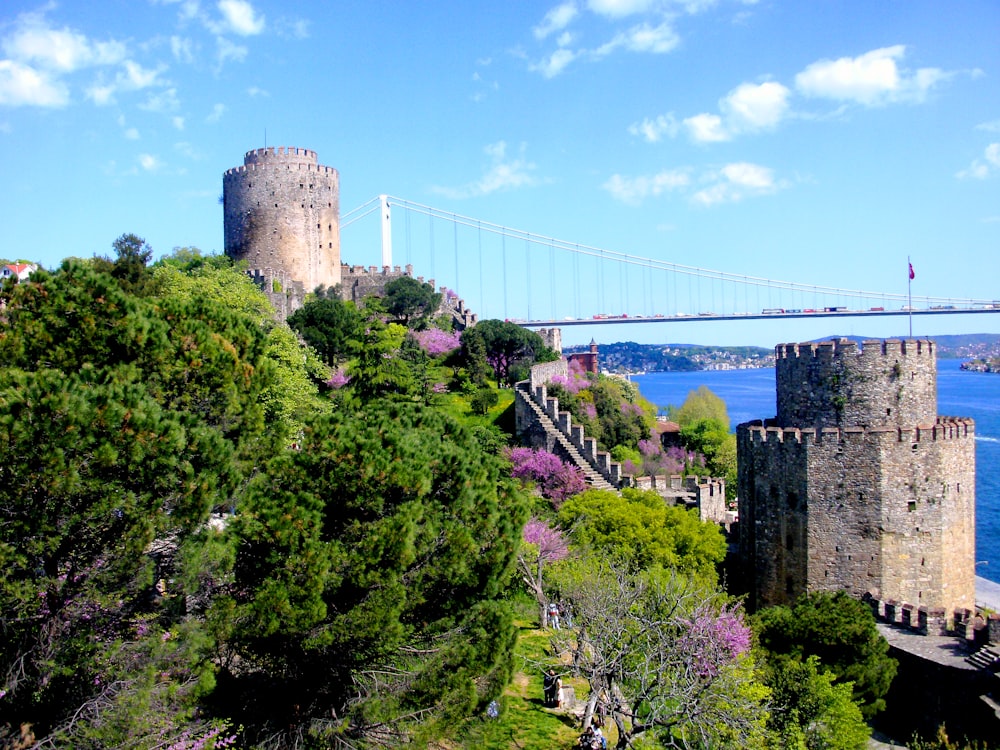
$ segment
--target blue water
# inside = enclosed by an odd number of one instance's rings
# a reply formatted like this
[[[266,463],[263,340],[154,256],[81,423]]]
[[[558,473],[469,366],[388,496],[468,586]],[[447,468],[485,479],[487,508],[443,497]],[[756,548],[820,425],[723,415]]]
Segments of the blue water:
[[[938,360],[938,411],[939,415],[972,417],[976,424],[976,484],[977,574],[1000,584],[1000,374],[965,372],[959,370],[959,360]],[[655,373],[631,377],[646,399],[663,408],[669,405],[679,406],[692,390],[704,384],[726,402],[732,426],[755,419],[772,418],[776,413],[774,369]]]

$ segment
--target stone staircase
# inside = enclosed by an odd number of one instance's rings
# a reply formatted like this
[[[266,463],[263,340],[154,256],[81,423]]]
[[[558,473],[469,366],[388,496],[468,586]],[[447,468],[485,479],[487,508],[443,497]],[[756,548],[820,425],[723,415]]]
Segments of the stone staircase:
[[[995,672],[1000,665],[1000,653],[988,646],[984,646],[965,658],[967,662],[976,667],[990,671]]]
[[[536,422],[545,432],[547,439],[555,448],[553,452],[577,466],[581,471],[588,486],[598,489],[617,491],[616,487],[601,473],[559,428],[542,407],[533,399],[529,381],[524,381],[516,385],[517,396],[532,411]]]

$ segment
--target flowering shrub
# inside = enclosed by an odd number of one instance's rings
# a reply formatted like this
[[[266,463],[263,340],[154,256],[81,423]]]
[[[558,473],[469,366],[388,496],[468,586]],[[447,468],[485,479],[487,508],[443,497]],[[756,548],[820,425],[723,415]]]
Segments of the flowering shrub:
[[[703,605],[694,611],[690,618],[682,622],[684,630],[677,644],[678,651],[687,655],[697,674],[709,678],[716,676],[724,666],[733,663],[740,655],[749,651],[751,644],[751,630],[746,624],[737,605],[722,607],[718,612],[707,605]]]
[[[335,371],[331,377],[326,383],[327,386],[333,389],[338,390],[348,384],[351,378],[341,369]]]
[[[549,382],[562,388],[574,395],[587,388],[590,382],[584,377],[571,374],[568,376],[556,375],[551,377]]]
[[[539,559],[544,562],[555,561],[563,559],[568,555],[568,542],[560,530],[552,527],[537,518],[532,517],[526,524],[523,530],[523,541],[537,546]]]
[[[457,349],[460,345],[460,334],[456,332],[450,332],[435,328],[428,329],[411,334],[421,348],[431,357],[437,357]]]
[[[543,496],[553,501],[557,506],[569,496],[582,492],[586,487],[582,472],[578,467],[568,464],[552,453],[543,449],[513,448],[506,452],[507,459],[511,461],[513,478],[534,483]]]

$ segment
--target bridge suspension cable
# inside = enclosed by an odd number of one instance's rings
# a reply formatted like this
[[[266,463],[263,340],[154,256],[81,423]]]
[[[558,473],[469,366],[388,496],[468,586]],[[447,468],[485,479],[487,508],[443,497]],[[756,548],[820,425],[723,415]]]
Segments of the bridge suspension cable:
[[[388,196],[392,205],[407,211],[474,229],[479,233],[486,232],[503,237],[503,248],[506,255],[506,239],[522,240],[526,243],[569,253],[575,258],[592,257],[601,262],[616,262],[620,264],[681,275],[713,282],[737,284],[745,288],[754,287],[772,292],[788,292],[859,299],[881,299],[899,303],[907,301],[907,293],[849,289],[845,288],[773,279],[660,260],[564,240],[477,219],[394,196]],[[920,295],[920,299],[930,304],[960,303],[965,304],[992,304],[992,300]],[[378,198],[374,198],[345,216],[351,216],[350,224],[378,209]],[[714,286],[709,290],[713,301],[715,293]],[[627,290],[627,279],[620,283]]]

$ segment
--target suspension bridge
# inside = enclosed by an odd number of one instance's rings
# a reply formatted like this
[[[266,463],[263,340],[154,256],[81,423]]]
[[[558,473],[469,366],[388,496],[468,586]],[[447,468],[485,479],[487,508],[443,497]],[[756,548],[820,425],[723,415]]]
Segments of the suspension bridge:
[[[1000,300],[948,297],[859,290],[764,278],[660,260],[563,240],[472,218],[389,195],[378,196],[341,216],[341,231],[362,226],[357,245],[371,246],[371,221],[377,221],[381,231],[382,268],[401,261],[438,286],[456,292],[480,318],[502,318],[528,327],[660,323],[674,321],[763,320],[795,318],[945,315],[1000,312]]]

